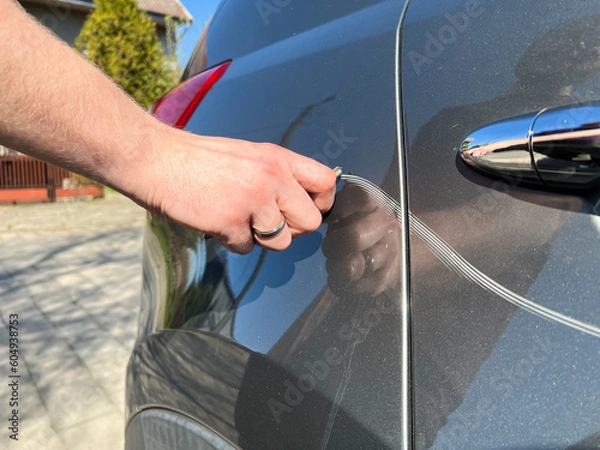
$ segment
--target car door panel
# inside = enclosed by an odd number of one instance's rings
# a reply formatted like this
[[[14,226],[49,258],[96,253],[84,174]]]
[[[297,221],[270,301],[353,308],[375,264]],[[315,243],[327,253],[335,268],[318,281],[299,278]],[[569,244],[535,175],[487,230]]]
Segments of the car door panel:
[[[497,121],[549,108],[597,100],[600,93],[598,70],[598,2],[518,1],[453,2],[431,9],[425,1],[411,0],[402,35],[402,87],[404,138],[406,145],[409,210],[422,229],[411,227],[410,249],[415,429],[415,448],[569,448],[598,433],[599,403],[597,399],[598,345],[598,268],[591,262],[598,248],[597,195],[593,192],[582,193],[538,192],[506,180],[489,178],[470,169],[457,156],[457,149],[470,132]]]
[[[232,65],[204,99],[186,127],[189,132],[277,143],[331,166],[342,166],[368,182],[338,180],[337,204],[317,231],[297,239],[281,254],[257,248],[244,257],[227,252],[214,239],[206,241],[202,234],[155,216],[150,217],[146,235],[145,278],[141,332],[129,368],[128,417],[156,404],[191,417],[241,448],[403,448],[405,383],[402,377],[406,326],[401,279],[402,232],[397,216],[399,195],[396,95],[397,28],[404,4],[398,1],[293,2],[268,18],[266,25],[252,2],[227,1],[222,5],[187,68],[185,77],[230,58]],[[363,275],[352,278],[348,257],[363,264]],[[231,366],[232,374],[220,382],[218,372]]]

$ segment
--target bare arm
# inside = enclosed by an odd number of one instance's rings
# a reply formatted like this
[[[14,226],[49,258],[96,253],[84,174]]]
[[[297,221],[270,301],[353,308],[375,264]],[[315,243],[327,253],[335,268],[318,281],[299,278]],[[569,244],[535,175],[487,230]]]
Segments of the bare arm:
[[[265,247],[280,250],[288,246],[292,237],[314,230],[321,223],[321,213],[329,209],[333,203],[335,176],[332,170],[312,160],[272,144],[259,144],[231,139],[202,137],[167,127],[139,107],[107,77],[34,21],[11,0],[0,0],[0,144],[79,173],[116,189],[148,209],[160,211],[175,220],[215,236],[232,251],[248,252],[255,242]],[[281,210],[288,222],[282,233],[267,239],[252,236],[251,226],[264,230],[272,229],[279,222]]]

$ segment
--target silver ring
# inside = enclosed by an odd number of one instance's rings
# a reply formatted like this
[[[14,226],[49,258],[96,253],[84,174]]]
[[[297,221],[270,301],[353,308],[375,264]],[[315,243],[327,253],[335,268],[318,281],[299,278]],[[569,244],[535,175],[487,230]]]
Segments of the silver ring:
[[[364,252],[363,255],[365,263],[365,269],[364,273],[367,273],[372,272],[374,267],[375,261],[372,255],[368,252]]]
[[[259,230],[253,227],[252,226],[253,231],[258,237],[265,238],[269,238],[275,236],[281,232],[284,229],[286,222],[284,215],[281,212],[281,220],[279,224],[275,227],[269,230],[263,231],[264,230]]]

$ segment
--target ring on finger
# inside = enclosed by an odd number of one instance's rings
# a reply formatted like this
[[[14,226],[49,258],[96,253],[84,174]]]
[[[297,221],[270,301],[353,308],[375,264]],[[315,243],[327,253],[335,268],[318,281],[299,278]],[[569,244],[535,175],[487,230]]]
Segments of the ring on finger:
[[[281,212],[281,220],[277,226],[269,230],[260,230],[252,226],[253,231],[255,235],[261,238],[268,238],[273,237],[280,233],[284,229],[286,222],[284,215]]]
[[[366,251],[367,252],[363,252],[363,254],[365,265],[365,269],[364,274],[369,273],[373,271],[375,265],[375,261],[373,257],[370,252]]]

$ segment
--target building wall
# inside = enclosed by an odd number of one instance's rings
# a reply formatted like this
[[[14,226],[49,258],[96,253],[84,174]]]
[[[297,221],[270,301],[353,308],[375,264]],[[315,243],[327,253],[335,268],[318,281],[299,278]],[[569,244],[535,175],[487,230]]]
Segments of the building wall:
[[[51,7],[44,5],[32,4],[25,2],[20,2],[28,13],[35,17],[38,21],[51,30],[59,37],[70,45],[73,46],[75,40],[79,33],[89,12],[78,11],[63,7]],[[166,34],[166,30],[159,26],[157,29],[157,34],[165,52],[168,51]]]
[[[80,11],[76,11],[61,7],[51,7],[44,5],[30,4],[23,2],[23,6],[27,12],[35,17],[38,21],[51,30],[59,37],[72,46],[82,27],[86,17],[87,13]]]

